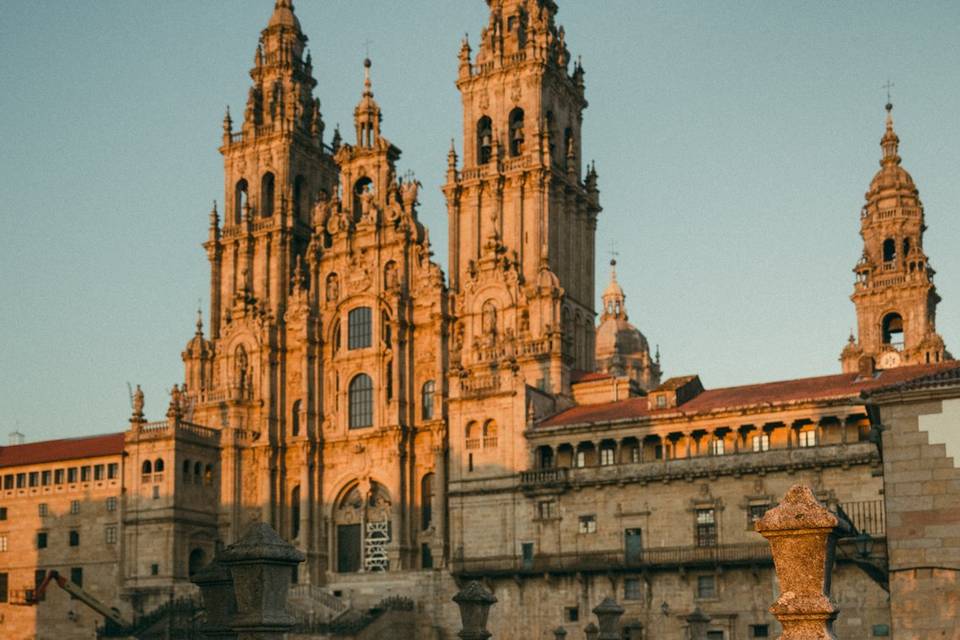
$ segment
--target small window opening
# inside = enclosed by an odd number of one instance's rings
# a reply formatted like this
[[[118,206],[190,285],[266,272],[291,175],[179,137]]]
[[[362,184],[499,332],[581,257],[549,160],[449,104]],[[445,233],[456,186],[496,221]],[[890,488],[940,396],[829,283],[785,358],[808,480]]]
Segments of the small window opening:
[[[262,177],[260,199],[261,216],[265,218],[273,215],[274,211],[275,187],[275,178],[273,173],[268,172]]]
[[[884,317],[882,325],[883,343],[898,349],[903,347],[904,330],[903,319],[898,313],[891,313]]]
[[[883,262],[890,262],[896,259],[896,243],[894,239],[888,237],[883,243]]]
[[[477,128],[478,164],[488,164],[492,158],[493,138],[492,125],[492,121],[489,117],[485,116],[478,122]]]

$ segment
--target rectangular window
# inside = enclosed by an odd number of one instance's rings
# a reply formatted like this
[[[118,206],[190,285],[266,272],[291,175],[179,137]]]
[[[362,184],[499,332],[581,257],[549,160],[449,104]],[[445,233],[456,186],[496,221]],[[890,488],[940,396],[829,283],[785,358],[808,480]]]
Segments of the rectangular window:
[[[157,501],[160,497],[160,489],[159,485],[153,485],[152,490],[152,498]]]
[[[661,409],[666,408],[667,404],[667,399],[665,395],[657,395],[655,403],[656,403],[656,408]]]
[[[108,544],[115,544],[117,541],[117,527],[113,525],[105,527],[105,542]]]
[[[0,521],[4,521],[7,520],[7,507],[0,507]]]
[[[4,603],[8,602],[8,573],[0,573],[0,603]]]
[[[107,466],[107,475],[108,479],[117,479],[119,475],[119,463],[109,463]]]
[[[348,315],[348,349],[352,350],[371,347],[372,341],[372,313],[370,307],[360,307],[350,311]]]
[[[579,607],[565,607],[565,618],[566,622],[575,622],[579,621]]]
[[[724,455],[725,451],[725,444],[724,440],[720,439],[716,439],[711,442],[711,455],[717,456]]]
[[[642,596],[641,586],[641,582],[640,578],[626,578],[624,581],[624,600],[640,600]]]
[[[13,474],[8,474],[3,477],[3,490],[10,490],[14,488],[14,478]]]
[[[750,625],[750,637],[755,638],[765,638],[769,637],[769,625],[765,624],[758,624],[754,625]]]
[[[714,598],[717,596],[716,587],[716,578],[713,575],[697,576],[697,589],[696,596],[700,599],[705,599]]]
[[[65,479],[65,470],[61,468],[54,471],[54,484],[63,484]]]
[[[878,624],[872,626],[872,635],[875,637],[890,637],[890,630],[888,625],[884,624]]]
[[[72,500],[70,504],[70,514],[78,514],[80,511],[80,500]]]
[[[747,506],[748,520],[748,526],[750,529],[754,529],[754,524],[763,516],[770,507],[770,505],[766,503],[762,503],[758,504],[751,504]]]
[[[76,483],[78,478],[78,471],[77,467],[67,468],[67,483]]]
[[[29,473],[29,486],[34,487],[39,486],[39,472],[34,471]]]
[[[615,451],[611,448],[601,448],[600,453],[600,464],[604,466],[614,465],[614,455]]]
[[[46,577],[46,570],[42,569],[39,569],[34,571],[34,586],[38,587],[42,584]]]
[[[48,516],[49,512],[47,503],[40,503],[38,506],[38,513],[40,517],[44,517]]]
[[[70,581],[79,587],[82,587],[83,583],[83,569],[79,567],[75,567],[70,569]]]
[[[538,502],[538,517],[543,520],[553,519],[555,516],[555,502],[552,500]]]
[[[51,484],[52,474],[52,470],[45,470],[41,472],[41,486],[48,486]]]
[[[576,452],[575,463],[575,467],[582,468],[586,466],[586,452],[581,450]]]
[[[80,478],[81,482],[86,482],[90,481],[91,475],[91,466],[82,466],[80,469]]]
[[[696,546],[700,547],[715,546],[718,542],[716,521],[714,509],[696,509],[696,523],[695,538]]]
[[[104,479],[105,466],[103,464],[99,464],[94,466],[94,481],[100,481]]]
[[[8,539],[7,534],[3,533],[5,534],[0,534],[0,552],[6,552],[8,548]]]
[[[21,489],[26,487],[26,473],[16,473],[16,488]]]
[[[591,534],[597,531],[596,516],[594,515],[579,516],[579,533],[584,534]]]
[[[707,637],[706,635],[707,640],[724,640],[724,632],[721,630],[713,630],[707,632]]]
[[[74,547],[79,546],[80,542],[80,538],[78,530],[70,530],[68,537],[69,546]]]
[[[812,447],[816,446],[816,431],[812,430],[807,430],[805,431],[800,431],[798,434],[798,441],[799,447]]]
[[[159,575],[159,564],[153,563],[155,564],[151,564],[150,572],[151,576],[155,576]]]
[[[752,450],[755,452],[759,452],[768,451],[770,443],[768,434],[762,434],[760,435],[754,435],[752,438]]]
[[[106,501],[106,507],[108,512],[116,511],[117,505],[117,497],[108,497]]]
[[[37,532],[36,544],[38,549],[43,549],[47,547],[48,536],[47,532]]]

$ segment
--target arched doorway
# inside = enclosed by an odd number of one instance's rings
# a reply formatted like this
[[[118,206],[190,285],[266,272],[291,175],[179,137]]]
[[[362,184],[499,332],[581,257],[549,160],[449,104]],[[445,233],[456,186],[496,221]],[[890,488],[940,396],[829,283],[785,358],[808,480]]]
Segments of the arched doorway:
[[[195,548],[189,553],[188,566],[188,575],[193,576],[203,568],[206,564],[206,554],[204,550],[200,548]]]
[[[337,505],[334,513],[336,537],[336,571],[342,573],[389,571],[388,547],[392,539],[391,500],[386,488],[376,482],[364,481],[356,484],[346,491]]]

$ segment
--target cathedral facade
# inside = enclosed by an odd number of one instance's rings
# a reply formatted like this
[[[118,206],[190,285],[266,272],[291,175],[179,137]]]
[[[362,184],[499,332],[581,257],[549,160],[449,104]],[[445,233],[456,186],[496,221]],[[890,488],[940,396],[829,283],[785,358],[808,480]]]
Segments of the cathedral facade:
[[[624,638],[684,638],[686,617],[697,607],[711,616],[711,639],[771,637],[778,627],[766,609],[776,585],[768,549],[752,524],[792,484],[805,481],[831,507],[846,512],[860,533],[885,541],[883,477],[875,423],[860,394],[955,367],[933,325],[938,299],[923,246],[924,215],[915,184],[900,164],[897,136],[888,117],[880,167],[861,214],[864,255],[854,271],[858,334],[842,352],[842,374],[723,389],[706,389],[694,374],[663,379],[660,356],[630,319],[614,263],[597,312],[595,235],[601,211],[597,170],[584,162],[585,72],[571,57],[554,0],[487,0],[490,12],[476,51],[463,41],[456,84],[462,99],[463,139],[449,151],[445,185],[449,239],[448,271],[432,261],[430,235],[418,217],[419,183],[398,167],[402,152],[385,137],[371,60],[365,60],[351,135],[325,131],[305,36],[290,0],[278,0],[256,47],[243,119],[223,119],[224,198],[209,214],[210,312],[183,350],[184,380],[173,388],[165,420],[147,422],[138,391],[129,428],[102,455],[118,465],[113,484],[55,483],[57,465],[78,466],[61,447],[46,457],[32,450],[29,464],[50,466],[50,488],[99,501],[98,488],[121,500],[108,553],[119,565],[115,574],[86,574],[101,598],[136,619],[175,597],[195,593],[189,578],[253,522],[267,522],[307,556],[293,580],[292,602],[305,616],[331,619],[396,594],[416,600],[418,638],[452,638],[457,622],[449,600],[461,579],[484,579],[500,600],[491,624],[497,638],[524,624],[531,637],[544,638],[558,626],[577,636],[597,602],[611,594],[626,606]],[[843,623],[850,636],[883,636],[891,623],[885,583],[866,564],[883,564],[879,544],[874,558],[846,556],[836,574],[836,597],[862,614]],[[5,501],[30,514],[48,485],[19,485],[16,451],[0,451]],[[61,561],[40,556],[14,578],[22,588]]]

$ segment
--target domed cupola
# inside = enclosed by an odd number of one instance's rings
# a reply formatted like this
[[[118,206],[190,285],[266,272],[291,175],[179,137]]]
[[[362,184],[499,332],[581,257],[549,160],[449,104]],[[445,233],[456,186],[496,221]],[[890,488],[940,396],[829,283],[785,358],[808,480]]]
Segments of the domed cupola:
[[[660,385],[661,372],[658,353],[656,358],[651,357],[649,343],[643,334],[629,322],[625,306],[625,293],[617,280],[616,271],[616,260],[611,260],[611,279],[602,296],[603,310],[597,333],[595,357],[598,371],[617,376],[625,376],[635,381],[640,388],[647,391]]]

